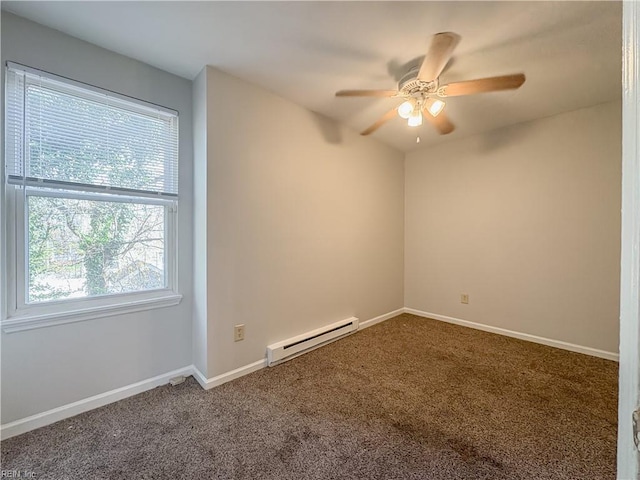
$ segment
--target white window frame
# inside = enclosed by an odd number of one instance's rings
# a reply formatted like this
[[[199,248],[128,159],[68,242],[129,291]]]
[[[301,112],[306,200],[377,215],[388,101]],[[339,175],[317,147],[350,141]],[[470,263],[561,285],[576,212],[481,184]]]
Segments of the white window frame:
[[[3,259],[4,269],[2,282],[6,287],[1,323],[2,331],[8,333],[141,311],[178,305],[183,298],[178,289],[178,248],[177,241],[178,219],[178,200],[143,196],[115,194],[74,190],[45,190],[35,187],[7,184],[5,177],[5,154],[3,150],[2,179],[4,190],[2,216],[5,222]],[[29,195],[73,199],[160,205],[165,207],[164,236],[164,260],[165,288],[80,298],[55,300],[32,303],[27,303],[28,241],[28,227],[26,199]],[[46,73],[50,77],[95,91],[106,92],[101,89]],[[116,95],[130,102],[148,106],[147,102],[108,92],[111,96]]]

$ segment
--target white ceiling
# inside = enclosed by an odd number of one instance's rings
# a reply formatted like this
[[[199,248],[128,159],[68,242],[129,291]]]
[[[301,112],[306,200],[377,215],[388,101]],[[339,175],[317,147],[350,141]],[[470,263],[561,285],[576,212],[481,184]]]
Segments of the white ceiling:
[[[260,86],[310,109],[362,131],[399,101],[391,99],[334,98],[335,91],[342,89],[395,88],[398,75],[404,72],[402,66],[425,54],[431,34],[452,30],[463,37],[441,81],[445,82],[524,72],[528,80],[519,90],[448,99],[446,110],[458,130],[446,137],[437,136],[429,125],[411,129],[399,119],[392,120],[372,136],[405,152],[415,148],[416,132],[421,136],[420,146],[466,136],[611,100],[621,97],[621,2],[185,2],[20,2],[2,2],[3,9],[192,80],[207,63]]]

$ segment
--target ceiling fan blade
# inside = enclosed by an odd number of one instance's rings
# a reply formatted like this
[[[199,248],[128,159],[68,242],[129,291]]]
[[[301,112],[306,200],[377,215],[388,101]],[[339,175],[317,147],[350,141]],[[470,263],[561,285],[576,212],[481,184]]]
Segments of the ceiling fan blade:
[[[445,135],[450,133],[454,131],[455,127],[448,118],[444,112],[440,112],[435,118],[429,112],[425,110],[423,113],[423,117],[427,119],[438,131],[441,135]]]
[[[397,107],[396,107],[385,114],[373,124],[365,130],[360,133],[364,136],[371,134],[384,124],[393,118],[397,115]]]
[[[357,97],[393,97],[399,94],[398,90],[342,90],[334,94],[338,97],[344,97],[348,96]]]
[[[418,79],[424,81],[434,81],[441,73],[450,59],[454,50],[460,41],[461,37],[455,33],[451,32],[442,32],[434,35],[432,39],[431,44],[418,73]]]
[[[509,75],[492,77],[452,83],[441,87],[446,96],[458,96],[469,95],[486,92],[514,89],[519,88],[525,82],[526,76],[522,73]]]

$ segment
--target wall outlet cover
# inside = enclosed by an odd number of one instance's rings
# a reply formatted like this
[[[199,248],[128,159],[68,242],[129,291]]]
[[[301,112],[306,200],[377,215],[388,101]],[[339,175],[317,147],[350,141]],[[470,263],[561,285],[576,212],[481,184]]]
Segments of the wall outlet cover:
[[[244,340],[245,334],[245,326],[244,324],[234,325],[234,340],[235,342]]]

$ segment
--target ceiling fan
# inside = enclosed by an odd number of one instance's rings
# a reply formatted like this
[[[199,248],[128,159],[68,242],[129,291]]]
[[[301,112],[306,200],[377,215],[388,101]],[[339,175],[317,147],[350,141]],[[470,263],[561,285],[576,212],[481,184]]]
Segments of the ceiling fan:
[[[339,97],[386,97],[403,99],[403,103],[389,111],[360,134],[368,136],[397,115],[407,120],[409,126],[420,126],[425,118],[432,123],[440,134],[449,134],[454,130],[454,126],[443,111],[445,104],[444,98],[469,95],[486,92],[515,89],[519,88],[525,81],[525,75],[521,73],[471,80],[440,85],[440,75],[450,59],[461,37],[453,32],[436,33],[432,38],[430,47],[421,65],[414,67],[400,79],[397,90],[340,90],[335,95]]]

